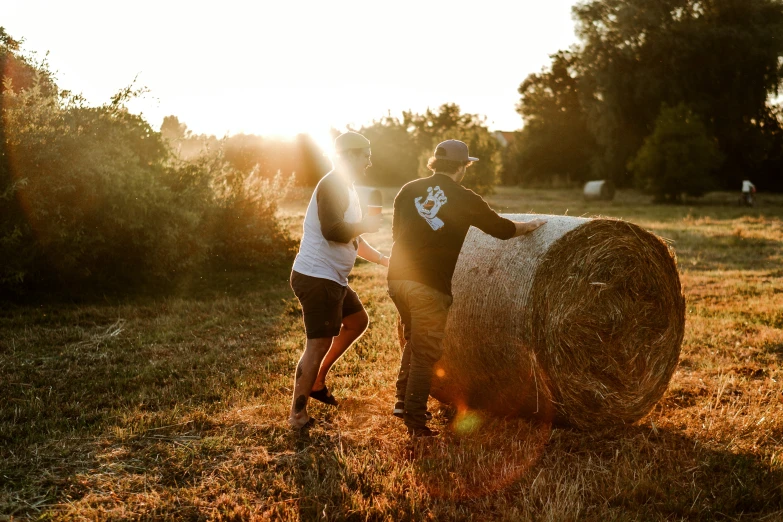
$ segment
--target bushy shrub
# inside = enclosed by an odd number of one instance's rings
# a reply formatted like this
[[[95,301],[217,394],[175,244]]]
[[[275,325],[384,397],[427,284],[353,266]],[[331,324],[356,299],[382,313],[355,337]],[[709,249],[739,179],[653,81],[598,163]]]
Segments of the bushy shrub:
[[[9,240],[8,229],[13,226],[12,240],[3,243],[14,249],[11,263],[2,267],[2,281],[71,288],[88,283],[109,283],[126,284],[147,279],[168,279],[175,273],[195,265],[203,255],[205,246],[198,236],[200,217],[197,212],[178,204],[176,195],[163,184],[167,152],[160,138],[141,117],[128,113],[123,103],[133,92],[123,92],[109,104],[95,108],[86,106],[80,98],[45,93],[37,85],[21,92],[5,92],[3,107],[5,143],[13,180],[3,191],[19,208],[15,223],[4,223],[5,239]]]
[[[279,171],[269,178],[258,164],[246,172],[238,169],[225,156],[225,139],[216,142],[212,148],[204,148],[200,154],[186,161],[172,154],[164,180],[170,190],[177,196],[178,204],[186,208],[195,209],[200,217],[198,233],[212,267],[250,268],[290,261],[295,244],[277,215],[278,202],[283,199],[294,182],[294,173],[285,178]]]
[[[212,169],[210,192],[214,198],[206,215],[205,224],[206,236],[209,242],[210,261],[218,266],[239,267],[255,267],[265,264],[287,261],[295,244],[276,216],[278,203],[294,183],[294,174],[284,179],[280,172],[271,178],[262,175],[259,166],[255,166],[249,173],[242,172],[225,163],[218,162]]]
[[[36,290],[75,293],[93,289],[125,291],[141,285],[170,283],[211,261],[211,265],[248,267],[278,261],[291,255],[292,241],[276,217],[277,203],[289,183],[280,177],[261,179],[255,169],[245,174],[231,167],[219,149],[190,163],[177,159],[159,133],[154,131],[142,117],[128,112],[126,102],[139,93],[130,87],[119,92],[108,104],[91,108],[79,97],[58,91],[52,84],[36,82],[27,89],[6,89],[1,95],[0,170],[0,297]]]
[[[713,186],[710,174],[721,165],[723,158],[714,139],[709,136],[705,127],[696,115],[684,103],[674,107],[663,107],[656,121],[654,129],[629,165],[629,169],[633,173],[638,188],[653,195],[657,201],[678,201],[683,194],[697,197],[701,196]]]

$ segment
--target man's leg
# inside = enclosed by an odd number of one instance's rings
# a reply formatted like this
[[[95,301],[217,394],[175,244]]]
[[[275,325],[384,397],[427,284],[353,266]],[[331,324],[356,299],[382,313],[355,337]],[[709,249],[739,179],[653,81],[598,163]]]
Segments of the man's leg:
[[[296,369],[293,398],[289,421],[292,427],[297,428],[302,426],[310,420],[306,407],[321,365],[334,339],[339,333],[339,326],[342,322],[344,299],[347,292],[346,288],[332,281],[308,276],[292,270],[291,285],[302,307],[305,330],[308,337],[305,348]]]
[[[307,339],[305,349],[296,368],[293,397],[289,423],[294,429],[302,426],[310,420],[307,411],[307,402],[323,359],[332,343],[332,337]]]
[[[404,402],[410,365],[411,355],[410,335],[411,333],[411,321],[410,312],[401,283],[394,281],[390,283],[390,296],[399,314],[398,336],[402,336],[403,345],[400,366],[396,383],[396,398],[397,402]]]
[[[406,391],[404,421],[409,428],[417,429],[426,426],[427,403],[431,387],[433,369],[435,364],[440,358],[442,351],[440,340],[432,338],[423,342],[416,342],[412,350],[410,369]]]
[[[411,344],[410,340],[406,340],[401,359],[400,367],[396,383],[396,402],[404,402],[406,394],[411,362]]]
[[[427,402],[430,392],[434,365],[442,356],[442,343],[446,322],[451,301],[450,297],[426,286],[420,285],[408,294],[411,317],[411,340],[408,344],[411,348],[410,370],[406,389],[404,422],[409,428],[416,429],[423,428],[426,423]]]
[[[320,368],[311,388],[312,391],[316,391],[325,387],[325,382],[326,376],[332,366],[364,332],[369,324],[369,318],[366,311],[362,310],[346,317],[343,317],[341,329],[337,337],[333,338],[331,345],[320,363]]]

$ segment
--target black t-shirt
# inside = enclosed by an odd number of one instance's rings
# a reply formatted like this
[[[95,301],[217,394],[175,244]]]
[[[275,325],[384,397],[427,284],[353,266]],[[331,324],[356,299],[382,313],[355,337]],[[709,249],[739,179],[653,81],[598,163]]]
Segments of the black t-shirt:
[[[451,296],[451,280],[460,251],[470,226],[474,226],[498,239],[508,239],[514,236],[516,228],[512,221],[499,217],[479,195],[455,182],[447,175],[436,173],[429,177],[413,181],[403,186],[395,198],[392,230],[393,244],[388,273],[388,280],[411,280],[427,285]]]

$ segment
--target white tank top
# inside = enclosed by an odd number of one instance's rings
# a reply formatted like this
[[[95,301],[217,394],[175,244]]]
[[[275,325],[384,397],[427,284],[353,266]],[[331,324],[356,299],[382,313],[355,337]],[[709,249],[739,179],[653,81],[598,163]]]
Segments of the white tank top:
[[[331,195],[332,191],[343,190],[347,191],[347,206],[343,214],[343,220],[347,223],[359,223],[362,219],[362,213],[358,195],[352,183],[336,183],[326,175],[319,183],[312,195],[306,213],[303,225],[303,234],[299,251],[293,265],[293,270],[305,275],[332,280],[344,286],[348,285],[348,276],[354,265],[357,256],[358,242],[356,237],[347,243],[326,240],[323,235],[319,218],[318,205],[318,195],[321,190],[322,202],[326,199],[330,204],[333,200],[344,201],[346,193]]]

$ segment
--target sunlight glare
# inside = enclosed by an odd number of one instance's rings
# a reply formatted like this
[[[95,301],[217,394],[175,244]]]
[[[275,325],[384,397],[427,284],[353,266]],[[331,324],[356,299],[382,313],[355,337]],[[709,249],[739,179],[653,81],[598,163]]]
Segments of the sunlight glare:
[[[454,421],[454,431],[460,435],[465,435],[473,432],[481,426],[483,421],[481,416],[478,412],[470,410],[466,410],[459,413],[458,414]]]

